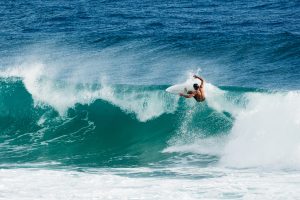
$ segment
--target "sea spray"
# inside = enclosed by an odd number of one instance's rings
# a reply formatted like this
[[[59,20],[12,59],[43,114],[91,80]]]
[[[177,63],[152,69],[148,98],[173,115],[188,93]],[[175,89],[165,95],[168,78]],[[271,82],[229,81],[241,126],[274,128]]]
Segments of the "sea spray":
[[[220,161],[222,164],[233,167],[249,167],[294,168],[298,169],[300,166],[300,113],[300,96],[299,92],[289,92],[285,93],[272,93],[268,94],[254,93],[247,94],[249,101],[246,109],[237,116],[230,134],[228,143],[224,149],[223,155]]]

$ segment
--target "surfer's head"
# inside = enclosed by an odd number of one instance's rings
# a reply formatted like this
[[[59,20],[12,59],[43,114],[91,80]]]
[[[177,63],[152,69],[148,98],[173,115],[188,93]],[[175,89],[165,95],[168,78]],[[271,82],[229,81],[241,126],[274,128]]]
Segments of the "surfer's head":
[[[195,83],[194,85],[193,83],[193,87],[196,91],[197,90],[199,89],[199,85]]]

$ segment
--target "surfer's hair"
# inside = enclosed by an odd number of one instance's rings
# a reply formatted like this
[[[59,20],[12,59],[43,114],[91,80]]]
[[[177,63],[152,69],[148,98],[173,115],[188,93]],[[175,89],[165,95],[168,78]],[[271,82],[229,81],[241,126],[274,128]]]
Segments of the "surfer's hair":
[[[194,85],[193,83],[193,87],[196,91],[197,90],[199,89],[199,85],[195,83]]]

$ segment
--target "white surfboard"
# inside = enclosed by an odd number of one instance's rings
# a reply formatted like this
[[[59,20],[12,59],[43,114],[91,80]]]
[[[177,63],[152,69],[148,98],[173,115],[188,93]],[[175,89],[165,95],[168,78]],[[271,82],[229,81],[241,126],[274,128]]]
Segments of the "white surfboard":
[[[189,79],[185,82],[180,84],[176,84],[171,86],[166,89],[166,91],[173,94],[177,94],[181,93],[186,94],[189,92],[187,91],[194,91],[193,85],[196,83],[199,85],[201,84],[201,80],[192,78],[193,79]]]

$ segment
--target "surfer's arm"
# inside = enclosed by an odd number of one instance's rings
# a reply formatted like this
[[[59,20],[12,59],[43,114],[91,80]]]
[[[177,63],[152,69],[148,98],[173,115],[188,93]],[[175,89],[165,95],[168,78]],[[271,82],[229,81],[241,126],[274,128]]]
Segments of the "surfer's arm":
[[[193,93],[186,95],[182,93],[179,93],[179,95],[185,97],[186,98],[190,98],[194,96],[196,94]]]
[[[196,75],[193,76],[193,77],[198,79],[201,80],[201,84],[200,87],[203,87],[204,83],[204,79]]]

